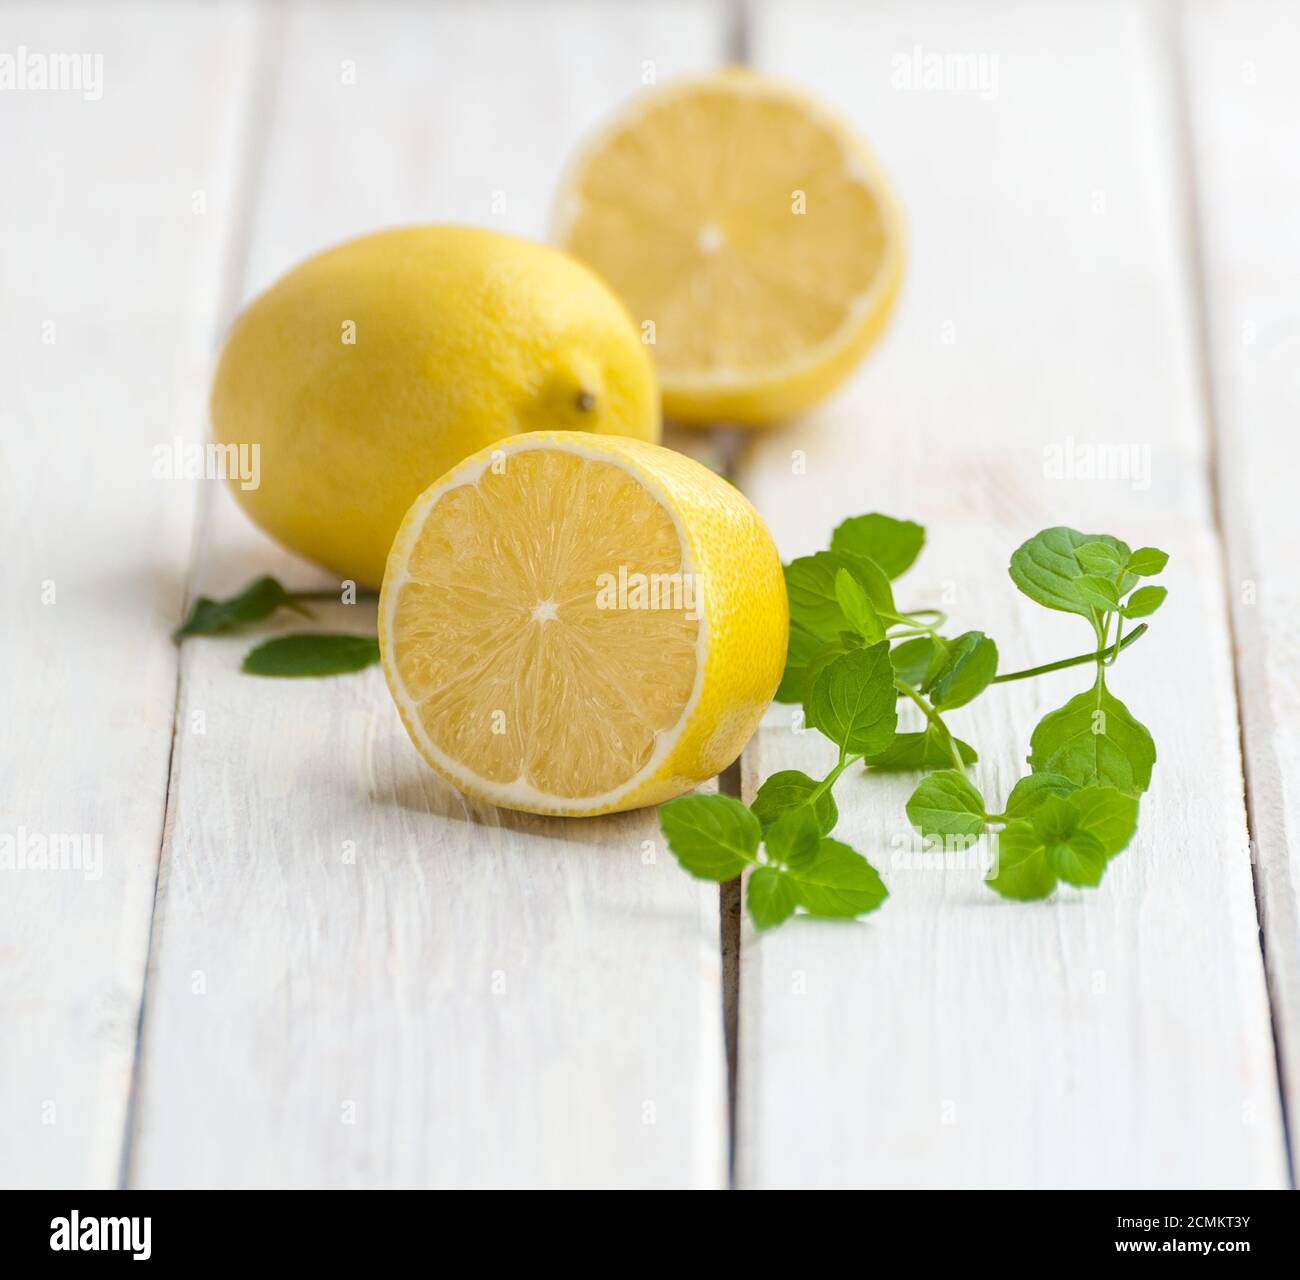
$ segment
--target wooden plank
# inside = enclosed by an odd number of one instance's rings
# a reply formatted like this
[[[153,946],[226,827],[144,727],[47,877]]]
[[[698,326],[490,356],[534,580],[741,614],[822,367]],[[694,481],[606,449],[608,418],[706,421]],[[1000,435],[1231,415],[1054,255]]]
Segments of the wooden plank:
[[[5,8],[5,55],[27,54],[29,88],[6,88],[0,113],[0,163],[6,176],[0,207],[0,385],[0,596],[0,996],[0,1186],[112,1186],[117,1181],[128,1107],[173,730],[177,660],[169,633],[182,603],[199,485],[154,472],[154,450],[200,439],[201,369],[216,314],[251,30],[247,11],[228,8],[33,4]],[[34,87],[40,75],[72,76],[61,89]]]
[[[180,709],[183,726],[203,712],[207,731],[179,736],[145,1026],[144,1073],[132,1181],[144,1186],[717,1185],[724,1181],[727,1139],[716,889],[684,878],[661,845],[654,813],[570,822],[534,819],[470,805],[435,780],[408,744],[378,672],[324,682],[259,682],[236,674],[247,639],[187,644]],[[539,234],[561,159],[604,110],[637,87],[645,59],[663,75],[716,58],[722,25],[714,12],[662,3],[632,7],[385,4],[291,10],[274,59],[281,71],[250,248],[248,289],[260,287],[311,249],[381,225],[442,218],[493,224],[493,191],[506,192],[501,227]],[[273,547],[223,500],[214,514],[200,579],[204,591],[226,592],[263,570],[314,583],[316,573]],[[338,607],[334,624],[371,630],[374,616]],[[356,84],[339,84],[342,60],[356,64]]]
[[[1295,425],[1300,406],[1300,318],[1295,307],[1300,288],[1300,163],[1294,125],[1300,106],[1294,68],[1300,56],[1300,12],[1288,4],[1198,4],[1187,8],[1185,84],[1194,149],[1207,321],[1218,437],[1219,484],[1228,550],[1229,597],[1232,601],[1257,884],[1294,1159],[1300,1158],[1295,1121],[1300,1112],[1300,726],[1300,666],[1294,641],[1300,621],[1300,596],[1294,586],[1294,548],[1300,544],[1300,510],[1293,495],[1300,455]]]
[[[1161,754],[1137,839],[1096,892],[1062,891],[1046,905],[1001,902],[970,872],[893,857],[911,846],[903,805],[916,779],[846,777],[837,790],[845,838],[880,864],[893,896],[871,921],[845,927],[803,920],[742,944],[737,1176],[743,1186],[1278,1186],[1287,1172],[1249,860],[1220,555],[1206,483],[1207,449],[1188,288],[1167,49],[1144,9],[1111,3],[1077,6],[906,4],[805,6],[783,2],[758,5],[750,37],[756,63],[816,87],[862,127],[897,180],[913,231],[913,259],[892,335],[846,392],[790,430],[756,440],[739,473],[788,557],[820,548],[839,518],[873,508],[925,521],[931,541],[904,594],[916,606],[944,601],[955,629],[987,628],[1011,670],[1079,651],[1078,625],[1020,598],[1005,573],[1010,551],[1040,528],[1061,522],[1171,549],[1170,602],[1113,673],[1112,686],[1151,727]],[[1022,771],[1032,725],[1082,687],[1077,670],[992,691],[953,722],[982,752],[974,779],[999,798]],[[776,711],[745,758],[745,794],[779,767],[825,771],[832,758],[816,735],[795,735]],[[1131,445],[1138,466],[1128,479],[1053,478],[1052,453]],[[941,72],[938,88],[907,78],[928,55],[976,55],[974,83]],[[792,451],[806,455],[806,474],[792,475]]]

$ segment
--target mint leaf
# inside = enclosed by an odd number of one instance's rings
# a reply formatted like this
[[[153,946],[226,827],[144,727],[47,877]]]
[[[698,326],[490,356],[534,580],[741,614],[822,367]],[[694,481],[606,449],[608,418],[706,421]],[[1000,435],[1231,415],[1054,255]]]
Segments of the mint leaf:
[[[1102,541],[1091,541],[1082,544],[1075,548],[1074,554],[1085,573],[1093,574],[1113,581],[1118,577],[1124,563],[1124,559],[1120,552],[1113,544]]]
[[[846,618],[854,632],[871,645],[885,638],[885,630],[863,587],[847,569],[838,569],[835,580],[835,589],[837,600]]]
[[[920,636],[897,643],[891,650],[891,662],[899,679],[922,692],[927,690],[931,681],[935,678],[944,660],[942,652],[930,636]]]
[[[1103,577],[1091,574],[1084,574],[1073,580],[1074,590],[1078,596],[1093,607],[1103,612],[1112,611],[1118,607],[1118,591],[1115,583]]]
[[[793,913],[797,900],[794,886],[786,872],[770,867],[758,867],[750,875],[746,891],[746,905],[756,927],[761,930],[780,924]]]
[[[865,859],[848,845],[824,836],[815,856],[809,865],[790,870],[788,874],[800,904],[813,915],[824,917],[849,918],[874,910],[889,894],[878,874]]]
[[[1044,843],[1028,821],[1019,821],[1008,825],[994,840],[997,856],[995,871],[988,879],[988,884],[1004,897],[1020,900],[1035,900],[1048,896],[1056,886],[1057,875],[1047,862]]]
[[[1138,618],[1148,616],[1159,608],[1167,596],[1166,588],[1158,586],[1145,586],[1134,591],[1120,611],[1125,618]]]
[[[814,679],[806,706],[808,721],[849,754],[870,755],[884,750],[893,738],[898,723],[893,671],[889,658],[889,644],[882,642],[844,654],[831,661]]]
[[[1135,550],[1129,557],[1125,568],[1129,573],[1144,577],[1153,576],[1163,571],[1169,559],[1168,553],[1153,547],[1145,547]]]
[[[987,688],[996,675],[998,656],[996,645],[981,632],[971,631],[961,635],[949,643],[949,655],[930,688],[930,699],[934,708],[948,710],[967,704]]]
[[[1075,553],[1084,546],[1089,544],[1089,554],[1095,566],[1097,552],[1094,544],[1098,543],[1112,547],[1126,561],[1131,551],[1126,544],[1107,535],[1087,535],[1066,527],[1045,529],[1021,545],[1012,556],[1009,573],[1017,587],[1028,597],[1049,608],[1078,614],[1092,620],[1096,606],[1079,592],[1075,583],[1087,572]]]
[[[776,701],[784,703],[801,703],[805,700],[809,683],[809,667],[816,658],[826,652],[837,653],[844,647],[837,643],[833,646],[792,623],[790,628],[785,669],[780,685],[774,697]]]
[[[825,642],[838,642],[841,632],[852,629],[840,605],[835,586],[837,573],[845,569],[863,589],[878,613],[893,613],[893,601],[888,579],[874,562],[827,551],[794,560],[784,566],[784,570],[792,628],[797,627]]]
[[[765,848],[771,858],[789,868],[796,868],[809,864],[817,854],[821,835],[817,819],[811,807],[806,805],[786,811],[764,833]]]
[[[1060,774],[1082,787],[1096,784],[1113,787],[1129,795],[1136,795],[1148,787],[1157,752],[1148,729],[1134,718],[1122,702],[1109,693],[1099,669],[1095,685],[1045,717],[1033,731],[1029,761],[1032,771]]]
[[[243,659],[242,670],[249,674],[273,677],[317,677],[353,673],[380,661],[378,641],[373,637],[344,634],[304,632],[285,635],[269,640],[251,650]]]
[[[664,803],[659,810],[661,828],[672,852],[684,869],[698,878],[714,881],[727,881],[737,876],[746,865],[755,860],[761,839],[760,822],[750,810],[735,798],[716,794],[683,796]]]
[[[899,771],[951,769],[953,765],[952,755],[946,744],[950,737],[966,765],[975,763],[978,758],[976,751],[968,744],[929,724],[922,732],[897,733],[890,746],[883,751],[866,757],[863,762],[869,768],[882,771]]]
[[[297,601],[273,576],[262,576],[249,583],[239,594],[224,600],[215,600],[201,595],[194,603],[187,619],[173,634],[174,639],[179,640],[191,635],[213,635],[222,634],[267,617],[283,606],[309,617],[311,612]]]
[[[1082,824],[1080,811],[1072,799],[1057,794],[1046,798],[1034,814],[1030,824],[1043,844],[1046,863],[1057,876],[1076,886],[1091,887],[1099,883],[1104,872],[1107,859],[1107,850],[1098,835]]]
[[[1007,800],[1004,817],[1008,822],[1029,817],[1049,795],[1068,795],[1077,790],[1076,784],[1062,775],[1043,772],[1034,773],[1020,779],[1015,785]]]
[[[925,529],[914,522],[898,520],[878,513],[874,513],[846,519],[832,533],[831,550],[866,558],[875,562],[890,579],[898,578],[915,561],[925,542]]]
[[[1126,847],[1135,833],[1138,819],[1139,804],[1136,798],[1110,787],[1092,786],[1074,792],[1069,798],[1079,815],[1079,829],[1089,831],[1100,841],[1108,857],[1113,857]]]
[[[765,830],[786,812],[807,804],[808,798],[820,783],[806,774],[795,770],[785,770],[772,775],[764,781],[754,798],[751,809]],[[814,807],[819,833],[826,836],[833,830],[838,820],[838,810],[829,787],[818,799]]]
[[[920,783],[906,805],[907,816],[914,826],[924,837],[942,842],[946,836],[976,836],[983,832],[986,820],[983,798],[977,788],[962,773],[950,769],[930,774]]]

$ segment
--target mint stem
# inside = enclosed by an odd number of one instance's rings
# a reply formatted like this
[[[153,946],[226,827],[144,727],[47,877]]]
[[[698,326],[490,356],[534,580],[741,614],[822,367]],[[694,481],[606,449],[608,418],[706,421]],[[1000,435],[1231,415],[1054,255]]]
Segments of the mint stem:
[[[895,679],[895,688],[910,698],[924,714],[928,722],[938,730],[954,762],[954,767],[958,772],[965,773],[966,765],[956,744],[941,717],[929,701],[914,688],[900,679]]]
[[[1074,666],[1097,662],[1100,656],[1109,651],[1116,656],[1142,636],[1148,629],[1148,625],[1144,623],[1124,637],[1117,646],[1108,646],[1100,652],[1096,650],[1069,658],[1016,672],[1002,674],[995,677],[992,683],[1001,683],[1033,677]]]

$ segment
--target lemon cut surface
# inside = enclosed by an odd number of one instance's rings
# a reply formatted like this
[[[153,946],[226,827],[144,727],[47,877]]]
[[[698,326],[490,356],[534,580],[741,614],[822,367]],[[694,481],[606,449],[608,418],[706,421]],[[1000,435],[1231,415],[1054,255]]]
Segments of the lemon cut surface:
[[[386,677],[408,732],[425,759],[463,791],[506,807],[556,814],[586,814],[632,808],[670,798],[715,775],[740,753],[776,689],[784,664],[787,612],[779,558],[761,518],[737,490],[694,461],[655,445],[567,432],[541,432],[512,438],[467,460],[420,496],[405,518],[390,554],[380,604],[380,643]]]
[[[580,155],[558,200],[555,233],[561,244],[594,267],[623,298],[638,323],[654,322],[654,351],[667,413],[681,421],[767,423],[803,408],[828,392],[853,369],[885,325],[901,279],[905,239],[902,220],[888,181],[864,143],[822,107],[782,82],[749,71],[730,70],[653,89],[632,102]]]

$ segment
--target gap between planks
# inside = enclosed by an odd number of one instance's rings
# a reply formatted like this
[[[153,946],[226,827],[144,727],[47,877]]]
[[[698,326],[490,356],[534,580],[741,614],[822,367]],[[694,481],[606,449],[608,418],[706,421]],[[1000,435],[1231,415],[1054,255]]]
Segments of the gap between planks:
[[[1281,997],[1269,962],[1265,910],[1259,860],[1258,811],[1246,734],[1240,637],[1230,595],[1231,569],[1223,474],[1223,425],[1217,410],[1208,293],[1206,233],[1201,210],[1190,84],[1189,7],[1178,0],[1159,0],[1156,16],[1166,56],[1175,130],[1177,178],[1182,201],[1184,248],[1193,322],[1192,335],[1205,426],[1207,485],[1224,590],[1223,621],[1228,636],[1249,851],[1261,960],[1267,993],[1288,1184],[1296,1188],[1296,1168],[1286,1083],[1288,1078],[1281,1031]]]
[[[251,241],[251,226],[270,133],[268,123],[275,99],[275,73],[283,48],[286,12],[280,5],[257,2],[246,45],[246,56],[251,68],[242,97],[230,209],[230,231],[220,257],[220,276],[224,283],[219,294],[212,340],[219,343],[239,304]],[[166,767],[167,783],[146,949],[146,960],[136,1023],[133,1058],[118,1172],[118,1190],[130,1188],[143,1060],[144,1030],[154,952],[159,888],[166,852],[175,824],[176,746],[186,659],[183,650],[177,660],[171,738]],[[199,487],[181,615],[175,620],[179,626],[189,609],[194,596],[216,493],[208,486]]]

